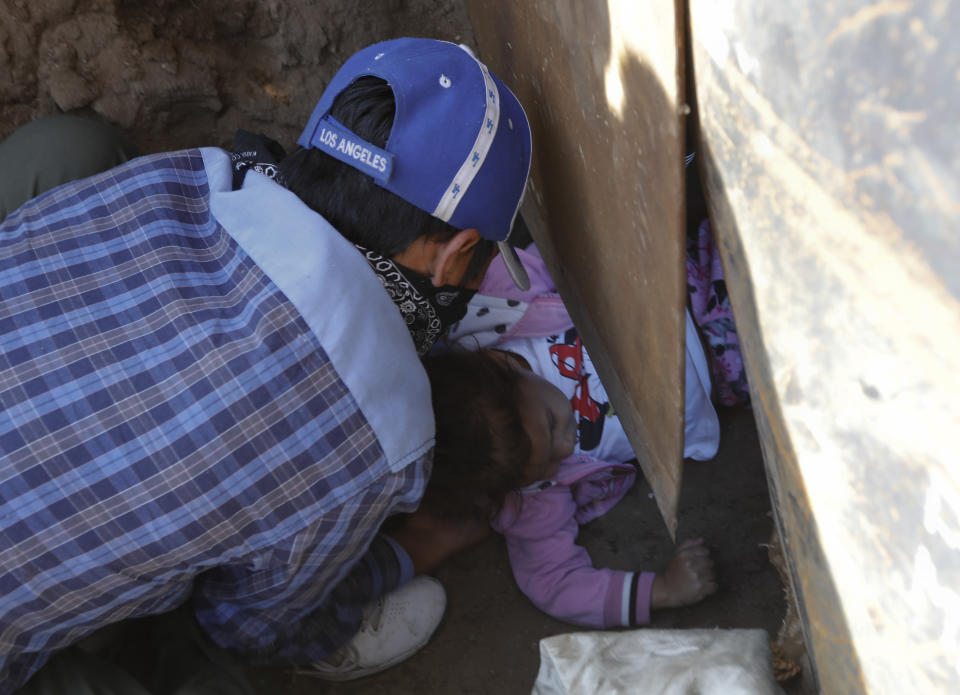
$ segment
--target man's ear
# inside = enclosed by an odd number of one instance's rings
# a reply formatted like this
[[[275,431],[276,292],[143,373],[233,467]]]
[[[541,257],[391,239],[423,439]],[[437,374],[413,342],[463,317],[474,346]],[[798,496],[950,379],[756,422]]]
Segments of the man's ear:
[[[461,284],[475,248],[481,237],[479,231],[473,227],[459,232],[447,241],[439,243],[437,251],[433,258],[430,269],[432,284],[436,287]]]

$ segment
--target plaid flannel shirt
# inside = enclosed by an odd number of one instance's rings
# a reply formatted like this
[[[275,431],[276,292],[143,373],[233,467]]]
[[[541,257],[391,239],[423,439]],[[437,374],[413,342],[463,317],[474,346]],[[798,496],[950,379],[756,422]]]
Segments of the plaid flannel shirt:
[[[429,472],[432,431],[400,465],[390,459],[369,416],[374,406],[362,406],[314,329],[326,330],[322,305],[312,324],[211,211],[212,175],[229,214],[229,164],[221,151],[194,150],[140,158],[107,173],[57,188],[20,208],[0,225],[0,693],[11,693],[56,651],[109,622],[169,610],[194,595],[198,617],[216,642],[260,659],[304,662],[320,658],[344,639],[327,628],[334,587],[375,595],[403,581],[410,573],[382,537],[371,546],[381,522],[391,513],[415,508]],[[364,262],[326,223],[273,183],[259,182],[271,211],[282,229],[284,209],[294,210],[293,229],[312,224],[309,233],[335,235],[333,267]],[[235,224],[258,214],[248,195]],[[368,277],[351,277],[351,284],[378,283],[367,267]],[[321,297],[326,288],[323,274],[314,277]],[[400,318],[380,288],[384,303]]]

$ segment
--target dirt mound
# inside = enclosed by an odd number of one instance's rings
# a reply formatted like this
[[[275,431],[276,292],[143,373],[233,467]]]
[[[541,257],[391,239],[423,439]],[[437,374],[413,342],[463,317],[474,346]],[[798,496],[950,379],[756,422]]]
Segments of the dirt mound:
[[[460,0],[379,0],[370,3],[347,0],[152,0],[5,0],[0,9],[0,139],[34,117],[61,112],[97,117],[115,124],[144,152],[202,145],[229,146],[235,129],[243,128],[269,134],[287,147],[293,144],[325,84],[346,57],[369,43],[406,34],[474,43],[469,21]]]

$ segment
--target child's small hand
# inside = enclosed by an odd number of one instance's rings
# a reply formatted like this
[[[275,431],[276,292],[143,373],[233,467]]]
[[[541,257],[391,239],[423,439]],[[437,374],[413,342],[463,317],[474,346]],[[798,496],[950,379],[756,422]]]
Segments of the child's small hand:
[[[657,574],[652,585],[651,608],[655,609],[690,605],[698,602],[719,589],[715,580],[714,563],[702,538],[685,540],[676,549],[665,571]]]

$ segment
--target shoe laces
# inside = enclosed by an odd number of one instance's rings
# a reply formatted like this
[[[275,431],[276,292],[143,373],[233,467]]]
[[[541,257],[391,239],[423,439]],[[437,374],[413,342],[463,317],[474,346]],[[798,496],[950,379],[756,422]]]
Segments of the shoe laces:
[[[385,604],[386,597],[384,596],[364,607],[363,611],[363,615],[360,627],[360,631],[365,632],[371,632],[375,633],[379,630]]]
[[[357,667],[359,663],[359,654],[353,640],[319,661],[313,668],[321,670],[348,671]],[[379,630],[386,597],[382,597],[364,607],[359,632],[370,633],[375,633]]]

